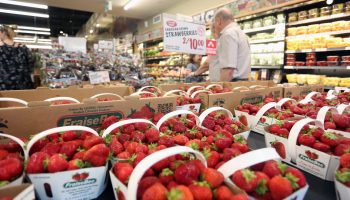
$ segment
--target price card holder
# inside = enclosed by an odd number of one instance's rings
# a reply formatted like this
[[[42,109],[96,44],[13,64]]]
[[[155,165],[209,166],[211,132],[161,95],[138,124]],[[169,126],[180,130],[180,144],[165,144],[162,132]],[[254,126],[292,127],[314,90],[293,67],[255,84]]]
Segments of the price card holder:
[[[91,84],[96,84],[105,83],[109,83],[110,81],[110,79],[108,71],[100,71],[96,72],[89,72],[90,85]]]

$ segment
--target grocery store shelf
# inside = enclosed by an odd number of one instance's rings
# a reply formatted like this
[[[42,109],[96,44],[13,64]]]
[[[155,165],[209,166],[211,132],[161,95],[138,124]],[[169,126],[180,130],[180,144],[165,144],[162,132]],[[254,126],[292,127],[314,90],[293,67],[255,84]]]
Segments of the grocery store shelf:
[[[181,67],[181,64],[177,64],[179,65],[146,65],[146,67]]]
[[[154,60],[167,59],[171,57],[177,57],[182,55],[180,54],[173,54],[175,55],[160,56],[149,57],[145,57],[145,60]]]
[[[313,49],[297,50],[288,50],[284,52],[286,53],[303,53],[318,52],[322,52],[337,51],[345,51],[350,50],[350,47],[345,47],[341,48],[321,48]]]
[[[285,53],[282,51],[278,51],[274,52],[251,52],[251,54],[274,54]]]
[[[143,50],[149,50],[158,49],[162,49],[165,47],[161,46],[162,47],[158,46],[150,46],[152,47],[148,47]]]
[[[282,69],[282,66],[271,66],[265,65],[267,66],[251,66],[252,69]]]
[[[284,69],[312,69],[329,70],[350,70],[350,66],[284,66]]]
[[[287,36],[286,39],[303,39],[313,37],[319,37],[324,36],[337,35],[346,34],[350,34],[350,30],[345,30],[341,31],[336,31],[328,32],[313,34],[309,34],[293,36]]]
[[[278,24],[274,25],[263,27],[251,29],[243,30],[244,33],[252,33],[259,32],[263,31],[276,29],[278,26],[285,26],[285,24],[283,23]]]
[[[341,14],[337,14],[328,16],[321,17],[310,19],[294,22],[289,23],[286,25],[290,26],[294,26],[307,24],[311,24],[313,23],[325,21],[339,19],[343,18],[350,17],[350,14],[346,13],[339,13]]]
[[[277,38],[266,39],[258,40],[252,40],[251,39],[250,44],[255,44],[266,43],[277,42],[284,41],[285,38],[284,37],[281,37]]]

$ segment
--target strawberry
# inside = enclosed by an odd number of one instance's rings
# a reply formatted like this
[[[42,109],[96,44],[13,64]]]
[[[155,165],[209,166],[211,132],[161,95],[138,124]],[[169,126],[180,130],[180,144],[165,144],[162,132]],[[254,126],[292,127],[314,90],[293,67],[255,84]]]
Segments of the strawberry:
[[[218,139],[215,141],[215,145],[218,149],[225,150],[223,149],[228,148],[230,147],[232,143],[232,139],[226,137],[222,137]]]
[[[37,152],[33,154],[32,154],[29,159],[27,165],[27,169],[26,169],[28,174],[43,173],[45,172],[46,168],[44,165],[44,161],[48,159],[50,157],[47,153],[41,152]]]
[[[152,169],[158,171],[163,171],[161,170],[168,167],[170,163],[170,159],[168,158],[164,158],[166,159],[163,159],[152,166]]]
[[[215,124],[214,120],[212,120],[207,117],[208,118],[205,118],[202,124],[202,126],[208,129],[213,130],[215,126]]]
[[[109,148],[104,144],[98,144],[94,146],[91,149],[87,150],[82,160],[90,163],[95,167],[103,166],[106,164],[110,151],[109,153]]]
[[[8,156],[9,152],[8,151],[4,149],[0,149],[0,161],[4,159]]]
[[[285,198],[286,197],[287,197],[293,193],[293,189],[291,183],[287,180],[289,179],[284,178],[281,176],[275,176],[269,181],[268,185],[270,192],[271,190],[271,195],[274,200],[280,200]]]
[[[68,160],[72,158],[75,154],[81,144],[81,143],[80,139],[79,141],[73,141],[63,142],[59,151],[60,154],[64,154],[67,158]]]
[[[81,159],[82,160],[86,152],[87,151],[81,151],[76,153],[75,153],[72,159]]]
[[[239,120],[244,126],[248,126],[248,124],[247,117],[245,115],[241,115],[240,117],[239,115]]]
[[[288,121],[284,123],[281,127],[287,129],[289,132],[294,125],[296,123],[293,121]]]
[[[247,192],[253,192],[255,189],[257,185],[257,177],[254,171],[252,171],[248,169],[242,169],[244,170],[239,170],[234,173],[231,178],[234,183],[240,188]]]
[[[114,156],[116,156],[120,153],[124,151],[124,149],[123,145],[119,142],[117,137],[115,136],[111,136],[111,141],[110,139],[109,147]]]
[[[125,142],[130,140],[130,135],[126,134],[120,134],[118,138],[118,141],[122,144],[124,145]]]
[[[282,136],[280,137],[288,138],[289,134],[289,131],[288,130],[284,128],[280,128],[277,133],[277,135]]]
[[[158,142],[159,138],[159,131],[157,129],[153,128],[152,129],[148,129],[145,133],[146,140],[150,143],[154,143]]]
[[[123,133],[130,135],[135,131],[135,126],[133,124],[130,124],[122,126],[123,130]]]
[[[205,149],[204,148],[203,153],[207,161],[208,167],[213,168],[220,162],[220,157],[219,153],[215,151],[210,151],[209,149]]]
[[[67,131],[63,133],[61,137],[65,142],[74,140],[78,139],[79,136],[78,135],[75,131]]]
[[[337,127],[341,128],[339,129],[344,129],[349,127],[350,125],[350,118],[348,116],[335,113],[333,113],[332,116],[333,120]]]
[[[204,182],[195,182],[195,183],[190,185],[189,188],[193,196],[194,200],[212,200],[213,196],[212,192],[208,183]]]
[[[160,138],[158,142],[158,145],[163,145],[167,147],[171,147],[174,146],[174,139],[173,141],[172,137],[168,136],[164,136],[160,137]]]
[[[164,185],[168,185],[170,182],[174,180],[174,173],[171,169],[167,168],[164,168],[159,176],[159,178],[160,182]]]
[[[147,176],[149,177],[145,177],[141,179],[138,187],[137,194],[137,198],[140,199],[143,195],[146,190],[153,185],[158,182],[160,182],[158,178],[154,176]]]
[[[132,165],[128,163],[116,163],[113,168],[113,172],[114,174],[122,183],[127,184],[129,178],[134,169]]]
[[[189,140],[186,136],[182,135],[177,135],[173,137],[173,139],[175,143],[175,144],[183,146],[188,142],[189,142]]]
[[[200,174],[200,172],[199,170],[194,163],[185,163],[176,168],[174,176],[177,183],[182,184],[188,185],[192,184],[192,182],[197,180]]]
[[[149,127],[150,126],[146,123],[142,123],[138,122],[140,123],[135,123],[134,125],[136,130],[143,132],[147,131]]]
[[[207,182],[213,189],[218,187],[222,184],[224,180],[224,176],[219,172],[216,170],[212,168],[205,168],[205,169],[202,174],[202,176],[203,180]]]
[[[262,170],[262,172],[263,172],[271,178],[278,175],[282,175],[284,174],[287,167],[288,166],[279,161],[271,160],[266,162]]]
[[[79,138],[80,140],[84,140],[91,136],[93,136],[93,134],[89,132],[85,131],[83,132],[81,132]]]
[[[330,146],[326,144],[320,142],[316,142],[312,147],[313,148],[323,152],[328,153],[330,150]]]
[[[340,145],[336,146],[333,152],[334,152],[334,155],[338,156],[342,156],[343,154],[348,153],[350,152],[350,144],[338,144]]]
[[[189,188],[183,185],[178,185],[170,190],[170,191],[167,195],[167,200],[194,200],[194,198]]]
[[[348,169],[346,168],[342,168],[344,169],[338,170],[336,171],[335,176],[338,181],[344,184],[348,187],[350,187],[350,173]]]
[[[131,136],[131,140],[137,142],[144,142],[146,138],[145,136],[146,135],[139,131],[133,131],[130,136]]]
[[[67,170],[74,170],[84,168],[84,166],[85,166],[83,161],[80,159],[72,159],[74,160],[70,160],[68,163],[68,164]]]
[[[325,132],[321,137],[320,139],[321,141],[322,142],[333,147],[333,146],[337,146],[340,142],[340,140],[339,136],[333,133],[329,132]]]
[[[257,186],[255,190],[254,191],[255,194],[257,194],[257,196],[264,196],[269,192],[268,187],[268,183],[270,179],[265,173],[257,171],[256,173],[255,171],[255,173],[257,177]]]
[[[83,148],[87,150],[98,144],[102,144],[104,142],[102,138],[98,136],[93,135],[89,137],[84,140],[83,144]]]
[[[226,186],[222,186],[218,187],[216,191],[215,196],[217,200],[229,200],[230,198],[233,194],[231,190]]]
[[[222,156],[222,159],[225,161],[227,161],[241,154],[241,153],[238,149],[234,148],[228,148],[224,149]]]
[[[39,151],[44,152],[50,155],[51,156],[55,154],[59,153],[61,146],[61,144],[57,143],[50,143],[52,142],[48,143]]]
[[[336,129],[336,127],[335,123],[331,122],[325,122],[324,127],[325,130],[332,129]]]
[[[118,122],[118,118],[115,116],[110,116],[108,117],[104,119],[103,119],[101,127],[101,129],[106,129],[111,125],[117,122]]]
[[[307,183],[306,184],[306,179],[303,173],[297,169],[290,167],[288,167],[285,172],[285,176],[291,183],[294,190],[304,187]]]
[[[298,137],[298,143],[301,145],[303,145],[311,147],[315,144],[316,140],[316,139],[313,135],[309,134],[300,134]]]
[[[285,147],[283,143],[278,141],[279,140],[276,140],[270,143],[273,148],[275,148],[276,151],[282,159],[285,159],[286,157],[286,152]]]
[[[232,197],[228,200],[248,200],[249,199],[247,195],[243,193],[239,194],[238,194],[231,196]]]
[[[4,160],[1,160],[0,163],[0,182],[3,181],[11,181],[13,180],[22,174],[23,170],[23,166],[21,161],[17,159],[13,158],[8,158]]]
[[[65,159],[63,155],[59,154],[55,154],[50,157],[50,158],[45,161],[45,163],[47,166],[48,171],[49,173],[53,173],[57,172],[66,171],[68,167],[68,163],[66,159]]]
[[[322,136],[324,132],[323,129],[319,128],[315,128],[317,129],[312,130],[312,132],[311,132],[313,136],[317,139],[318,139]]]
[[[350,153],[347,153],[343,155],[340,157],[340,166],[343,168],[350,168]]]
[[[167,200],[167,190],[163,185],[159,183],[156,183],[154,184],[146,190],[145,191],[142,196],[142,200]]]
[[[187,128],[186,127],[183,123],[179,122],[175,122],[173,125],[172,130],[177,133],[183,133],[185,132]]]

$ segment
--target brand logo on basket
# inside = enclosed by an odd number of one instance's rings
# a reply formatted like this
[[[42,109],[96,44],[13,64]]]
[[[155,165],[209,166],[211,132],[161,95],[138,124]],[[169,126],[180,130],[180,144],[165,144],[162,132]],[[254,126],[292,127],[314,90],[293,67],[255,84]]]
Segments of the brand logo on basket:
[[[168,26],[172,27],[176,27],[177,25],[176,21],[175,21],[170,20],[166,22]]]
[[[76,125],[92,127],[99,127],[102,123],[104,119],[110,116],[115,116],[120,119],[123,118],[123,113],[121,112],[109,112],[111,113],[92,114],[86,114],[70,116],[65,116],[59,119],[57,123],[58,126],[65,126]]]
[[[255,96],[253,97],[247,97],[242,99],[241,101],[241,105],[246,103],[255,104],[259,103],[263,101],[263,97],[261,96]]]
[[[325,164],[322,163],[316,160],[314,160],[303,154],[299,154],[299,158],[305,161],[315,165],[321,168],[325,168]]]
[[[96,183],[96,179],[92,178],[94,179],[87,179],[79,181],[73,182],[68,182],[63,185],[64,188],[70,188],[77,187],[81,186],[88,185]]]
[[[215,100],[213,104],[215,106],[217,106],[222,107],[225,103],[225,99],[220,98],[216,100]]]

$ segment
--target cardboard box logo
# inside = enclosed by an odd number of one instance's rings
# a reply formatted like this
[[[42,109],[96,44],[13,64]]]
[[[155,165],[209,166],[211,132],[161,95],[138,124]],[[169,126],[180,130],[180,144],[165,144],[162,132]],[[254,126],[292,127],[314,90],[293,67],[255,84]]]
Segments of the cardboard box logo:
[[[213,105],[219,107],[223,107],[225,103],[225,99],[223,98],[218,98],[218,99],[214,101]]]
[[[58,126],[69,126],[76,125],[92,127],[100,127],[104,119],[111,116],[115,116],[119,119],[121,119],[125,116],[124,115],[121,111],[115,111],[117,112],[97,113],[90,114],[70,115],[64,116],[58,120],[57,125]]]
[[[63,185],[64,188],[70,188],[77,187],[81,186],[88,185],[96,183],[97,180],[94,178],[90,179],[86,179],[81,181],[68,182]]]
[[[251,96],[253,97],[248,97],[242,98],[240,104],[242,105],[246,103],[255,104],[261,103],[263,100],[263,96]]]
[[[303,154],[299,154],[299,158],[316,166],[321,168],[325,168],[325,164],[316,160],[313,159],[308,156]]]

